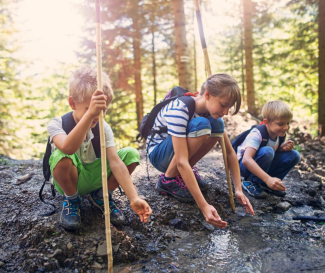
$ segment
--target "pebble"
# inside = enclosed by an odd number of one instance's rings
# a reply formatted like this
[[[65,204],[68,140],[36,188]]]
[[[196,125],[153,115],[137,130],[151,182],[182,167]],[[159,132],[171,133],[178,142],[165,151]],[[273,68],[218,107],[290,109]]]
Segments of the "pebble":
[[[292,205],[290,203],[286,202],[282,202],[277,205],[277,210],[281,212],[284,212],[290,209]]]

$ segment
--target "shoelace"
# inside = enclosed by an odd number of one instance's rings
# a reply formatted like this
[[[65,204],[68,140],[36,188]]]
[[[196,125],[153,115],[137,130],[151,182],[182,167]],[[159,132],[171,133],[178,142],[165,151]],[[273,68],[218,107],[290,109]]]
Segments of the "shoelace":
[[[109,205],[110,211],[114,213],[118,211],[113,201],[109,201]]]
[[[78,200],[64,200],[67,202],[65,208],[66,209],[68,210],[67,215],[79,215],[80,213],[80,201]]]
[[[181,185],[179,186],[183,189],[187,189],[187,187],[181,176],[182,175],[177,175],[175,180],[178,185]]]
[[[201,179],[201,177],[199,173],[198,174],[199,169],[197,167],[193,167],[192,169],[194,174],[197,179]]]

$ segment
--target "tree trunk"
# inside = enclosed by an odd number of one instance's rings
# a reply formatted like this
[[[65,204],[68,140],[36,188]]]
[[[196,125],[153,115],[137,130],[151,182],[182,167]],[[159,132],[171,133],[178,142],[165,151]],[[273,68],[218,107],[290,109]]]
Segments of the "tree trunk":
[[[190,74],[189,63],[188,46],[186,37],[185,18],[183,0],[173,0],[174,19],[175,29],[176,53],[177,66],[178,70],[179,85],[185,89],[190,90],[191,79]]]
[[[319,12],[318,16],[319,32],[319,56],[318,60],[319,76],[318,101],[318,118],[319,132],[319,136],[325,136],[325,80],[325,1],[319,0]]]
[[[157,103],[157,90],[156,73],[156,64],[155,45],[155,28],[154,23],[155,25],[155,20],[154,5],[152,5],[151,16],[151,25],[152,43],[152,73],[153,81],[154,99],[154,107]]]
[[[243,21],[243,14],[241,17],[240,37],[240,43],[241,61],[241,70],[242,88],[242,98],[243,106],[244,108],[246,104],[245,89],[245,73],[244,68],[245,70],[244,59],[244,39],[243,30],[244,26]],[[243,6],[243,1],[241,1],[240,10],[240,14],[242,14]]]
[[[139,27],[139,10],[138,1],[132,1],[134,6],[133,17],[132,16],[133,24],[133,39],[134,61],[134,70],[135,88],[136,102],[137,124],[139,130],[140,126],[143,116],[143,101],[142,92],[141,69],[141,58],[140,39],[141,39]]]
[[[253,64],[252,47],[253,49],[252,34],[252,21],[251,23],[252,15],[252,0],[243,0],[244,22],[244,38],[245,46],[246,74],[246,90],[247,102],[248,112],[253,115],[257,115],[255,104],[254,81]]]

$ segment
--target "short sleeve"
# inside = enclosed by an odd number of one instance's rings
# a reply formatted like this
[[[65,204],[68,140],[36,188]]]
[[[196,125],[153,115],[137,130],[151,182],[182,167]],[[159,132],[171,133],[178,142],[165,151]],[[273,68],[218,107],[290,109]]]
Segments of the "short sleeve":
[[[58,135],[59,134],[65,134],[66,136],[66,132],[63,130],[62,125],[62,121],[61,117],[57,117],[55,118],[54,118],[48,123],[47,128],[50,138],[50,142],[52,142],[54,136]]]
[[[168,104],[164,112],[164,117],[167,123],[167,133],[170,135],[182,138],[186,138],[186,131],[188,123],[189,118],[189,114],[187,106],[181,101],[177,99]]]
[[[262,137],[259,131],[259,130],[254,128],[247,136],[245,140],[245,144],[243,145],[247,148],[248,147],[254,148],[252,149],[258,150],[262,141]]]
[[[106,147],[107,148],[116,146],[115,145],[113,132],[112,130],[108,123],[107,124],[104,120],[105,139]]]

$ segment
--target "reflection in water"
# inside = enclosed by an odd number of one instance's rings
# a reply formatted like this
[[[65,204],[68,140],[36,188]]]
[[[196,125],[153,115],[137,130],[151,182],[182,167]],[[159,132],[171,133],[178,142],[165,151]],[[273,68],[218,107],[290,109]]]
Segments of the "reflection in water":
[[[165,249],[151,259],[149,259],[135,270],[135,272],[221,272],[243,273],[244,272],[279,272],[283,271],[294,272],[303,268],[313,269],[316,272],[325,272],[325,259],[323,258],[324,248],[324,242],[318,241],[308,237],[305,232],[297,233],[294,228],[294,225],[300,225],[300,222],[291,221],[292,217],[298,214],[311,215],[313,211],[311,207],[306,207],[293,208],[283,214],[269,214],[262,216],[251,217],[247,215],[234,214],[234,222],[225,230],[216,230],[212,233],[198,232],[185,232],[179,231],[180,236]],[[295,259],[299,256],[299,262]]]

